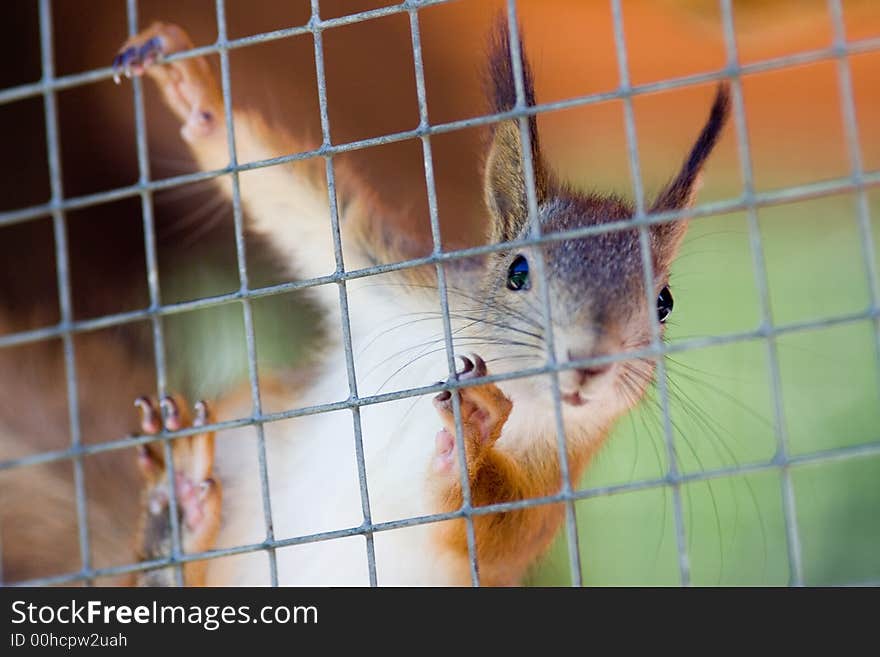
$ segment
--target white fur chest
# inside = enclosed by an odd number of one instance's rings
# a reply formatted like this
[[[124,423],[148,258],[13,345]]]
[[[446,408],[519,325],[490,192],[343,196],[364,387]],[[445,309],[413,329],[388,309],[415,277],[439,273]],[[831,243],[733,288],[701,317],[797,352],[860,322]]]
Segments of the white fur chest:
[[[361,480],[356,455],[355,421],[359,422],[371,522],[381,523],[429,514],[424,483],[440,425],[429,395],[361,406],[357,413],[347,409],[265,424],[265,434],[274,537],[279,540],[361,527],[365,519]],[[394,315],[401,310],[370,298],[361,302],[356,292],[351,295],[352,338],[359,397],[424,386],[447,377],[447,364],[440,319],[420,321],[400,329],[393,328],[406,320]],[[218,547],[257,543],[266,537],[256,458],[255,428],[249,427],[219,434],[217,452],[218,472],[224,486],[224,515]],[[277,549],[279,583],[291,585],[356,585],[369,583],[365,537],[354,535]],[[459,583],[460,573],[438,572],[431,550],[429,524],[374,533],[378,584]],[[347,399],[349,388],[344,351],[338,343],[328,350],[316,378],[304,393],[285,402],[287,408],[299,408]],[[209,570],[209,583],[261,583],[269,581],[266,556],[257,554],[214,560]]]

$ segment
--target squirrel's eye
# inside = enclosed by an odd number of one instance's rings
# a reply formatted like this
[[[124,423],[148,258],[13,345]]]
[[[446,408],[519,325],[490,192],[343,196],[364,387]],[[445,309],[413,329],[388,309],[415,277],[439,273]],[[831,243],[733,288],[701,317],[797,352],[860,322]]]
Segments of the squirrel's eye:
[[[511,264],[508,271],[507,284],[508,289],[516,291],[525,290],[529,289],[529,267],[528,262],[524,256],[518,255]]]
[[[674,306],[673,299],[668,287],[664,286],[660,292],[657,301],[658,320],[660,323],[664,323],[672,311]]]

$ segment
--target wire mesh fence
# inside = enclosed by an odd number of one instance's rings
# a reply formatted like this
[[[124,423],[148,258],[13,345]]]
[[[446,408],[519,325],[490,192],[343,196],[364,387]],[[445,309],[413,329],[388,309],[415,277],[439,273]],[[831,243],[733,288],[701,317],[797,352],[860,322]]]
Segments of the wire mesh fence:
[[[169,61],[212,54],[219,56],[229,158],[227,168],[151,180],[142,80],[135,78],[133,87],[138,171],[138,183],[98,193],[66,198],[63,190],[56,96],[60,91],[108,79],[114,74],[110,67],[62,76],[55,75],[52,1],[39,0],[42,80],[0,91],[0,105],[38,96],[44,100],[51,198],[46,204],[0,212],[0,227],[50,216],[54,233],[60,321],[54,325],[0,336],[0,349],[61,338],[63,347],[71,442],[67,448],[32,454],[0,462],[0,471],[60,461],[73,461],[81,569],[21,583],[31,585],[91,582],[100,577],[172,566],[181,585],[183,563],[259,551],[267,553],[271,585],[279,584],[276,549],[352,536],[364,536],[370,585],[377,585],[375,533],[458,518],[466,520],[472,584],[480,585],[473,521],[476,516],[550,504],[565,505],[565,536],[573,585],[582,584],[581,546],[574,506],[577,501],[629,491],[668,487],[672,495],[679,578],[685,586],[691,579],[681,488],[688,483],[768,471],[779,472],[791,585],[805,584],[792,466],[880,455],[880,441],[795,455],[790,448],[783,403],[777,339],[786,334],[865,321],[873,322],[876,367],[880,373],[880,293],[867,191],[880,183],[880,171],[867,171],[862,160],[849,57],[880,50],[880,38],[847,40],[841,0],[828,0],[833,46],[744,64],[738,55],[732,0],[719,0],[727,61],[721,70],[632,85],[627,56],[627,42],[621,0],[610,0],[620,83],[615,90],[529,106],[525,100],[516,0],[506,2],[518,103],[511,110],[443,123],[429,121],[419,15],[420,10],[453,0],[414,0],[331,19],[322,19],[319,0],[310,0],[311,17],[307,24],[236,39],[228,38],[225,0],[216,0],[217,43],[168,56]],[[551,376],[561,472],[568,473],[558,372],[640,357],[655,358],[668,466],[665,476],[579,490],[566,475],[558,494],[487,506],[472,505],[464,456],[461,411],[457,395],[453,399],[464,502],[458,511],[382,522],[373,521],[363,447],[360,408],[474,385],[455,379],[455,348],[444,263],[517,247],[536,246],[613,231],[638,229],[647,291],[653,278],[648,229],[653,225],[685,218],[698,218],[744,210],[762,319],[755,329],[663,343],[658,322],[652,320],[652,340],[648,348],[578,361],[558,362],[554,352],[548,292],[542,299],[547,340],[546,365],[487,377],[478,383],[544,375]],[[182,550],[179,517],[170,510],[173,550],[167,558],[104,568],[92,565],[83,459],[90,455],[160,441],[172,469],[171,441],[205,431],[204,427],[167,431],[157,436],[122,437],[97,444],[84,444],[82,438],[74,338],[78,334],[143,321],[151,323],[158,395],[169,393],[162,318],[195,310],[238,303],[244,323],[252,414],[211,424],[208,430],[255,426],[265,535],[261,542],[190,554]],[[692,473],[680,469],[675,452],[665,357],[676,353],[749,340],[762,340],[766,348],[777,451],[771,460]],[[632,98],[722,80],[731,80],[734,122],[743,186],[739,196],[673,212],[650,212],[646,208]],[[820,319],[783,323],[773,322],[758,208],[843,193],[856,197],[859,233],[870,302],[864,311]],[[637,211],[631,219],[542,235],[529,150],[528,116],[603,102],[622,100],[630,172]],[[756,190],[741,80],[743,76],[824,61],[836,62],[850,176],[767,191]],[[359,394],[352,344],[347,285],[348,281],[428,264],[436,270],[450,382],[370,395]],[[528,239],[448,251],[442,245],[431,139],[435,136],[507,119],[519,120],[531,223]],[[421,143],[433,246],[430,255],[399,262],[346,270],[343,254],[333,157],[345,153],[413,138]],[[264,431],[265,423],[341,410],[351,412],[363,521],[359,525],[287,538],[275,537]],[[418,106],[417,128],[346,143],[334,143],[331,136],[323,44],[324,31],[397,13],[409,18]],[[324,159],[336,271],[325,276],[260,287],[250,285],[239,177],[240,173],[315,158]],[[340,401],[265,413],[261,403],[252,301],[321,285],[337,286],[349,395]],[[321,130],[319,148],[243,164],[238,161],[232,110],[235,95],[230,78],[229,53],[237,48],[303,35],[313,38]],[[153,201],[154,193],[225,175],[231,179],[238,290],[184,302],[163,303],[159,281]],[[68,212],[125,198],[140,198],[149,298],[147,308],[84,319],[73,318],[66,219]],[[137,0],[127,0],[128,30],[131,36],[140,30]],[[540,254],[534,268],[539,281],[545,273]],[[169,487],[169,509],[176,509],[174,485]]]

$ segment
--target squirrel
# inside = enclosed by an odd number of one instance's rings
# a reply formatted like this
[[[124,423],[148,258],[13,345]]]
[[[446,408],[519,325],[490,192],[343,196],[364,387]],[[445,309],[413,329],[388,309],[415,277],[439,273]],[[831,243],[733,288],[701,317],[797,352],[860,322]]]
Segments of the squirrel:
[[[274,537],[286,538],[361,526],[365,520],[356,456],[355,421],[360,423],[371,521],[382,522],[458,511],[464,500],[452,398],[458,396],[468,483],[473,507],[552,495],[560,490],[564,477],[577,482],[618,418],[639,402],[654,378],[654,359],[634,357],[557,373],[569,472],[560,467],[551,375],[477,383],[434,395],[365,405],[355,410],[318,413],[264,425]],[[549,296],[556,361],[562,363],[648,348],[655,318],[661,329],[673,306],[668,274],[687,230],[686,218],[648,226],[654,288],[646,290],[638,229],[630,228],[444,262],[453,348],[470,352],[453,378],[461,382],[545,365],[547,357],[541,293]],[[343,289],[351,319],[350,334],[358,396],[422,387],[449,375],[435,267],[430,265],[347,279]],[[182,122],[181,134],[202,170],[221,170],[230,164],[226,119],[232,118],[238,162],[246,163],[305,150],[288,132],[269,125],[257,111],[236,109],[227,118],[220,85],[203,57],[163,59],[194,47],[183,28],[158,22],[123,44],[113,64],[117,76],[146,76],[157,84],[167,105]],[[182,543],[187,553],[262,542],[266,534],[251,427],[226,430],[221,442],[209,431],[172,440]],[[519,119],[504,119],[491,126],[484,164],[484,190],[489,244],[511,243],[531,235],[525,157],[529,157],[542,234],[626,220],[635,216],[635,205],[618,196],[580,193],[551,173],[543,155],[534,113],[527,115],[529,147],[523,148]],[[311,279],[337,271],[323,156],[295,164],[278,164],[241,174],[240,197],[251,230],[266,236],[293,272]],[[456,518],[373,533],[378,585],[465,585],[471,582],[466,520]],[[559,503],[473,516],[475,551],[482,585],[516,585],[547,549],[565,517]],[[346,270],[409,260],[415,251],[409,238],[387,229],[394,210],[380,205],[356,174],[334,163],[338,214]],[[276,550],[280,584],[359,585],[370,581],[364,538],[344,536]],[[693,204],[702,170],[729,116],[729,88],[719,83],[709,115],[682,167],[648,208],[652,213],[684,210]],[[350,392],[343,340],[330,337],[316,364],[296,387],[271,391],[286,408],[301,408],[346,398]],[[169,554],[165,463],[157,450],[142,448],[138,458],[146,483],[137,546],[142,560]],[[261,584],[269,576],[265,558],[260,554],[187,562],[183,578],[187,585]],[[487,68],[490,109],[495,114],[513,109],[517,95],[507,20],[501,20],[492,36]],[[143,434],[208,423],[208,408],[200,402],[191,421],[181,399],[138,400]],[[342,322],[339,285],[329,283],[311,288],[331,327]],[[532,70],[520,44],[525,103],[536,105]],[[215,409],[239,418],[253,412],[247,403],[218,401]],[[170,583],[148,571],[137,580],[144,585]],[[233,194],[231,177],[224,174],[215,183],[229,197]],[[546,281],[531,272],[540,247]]]

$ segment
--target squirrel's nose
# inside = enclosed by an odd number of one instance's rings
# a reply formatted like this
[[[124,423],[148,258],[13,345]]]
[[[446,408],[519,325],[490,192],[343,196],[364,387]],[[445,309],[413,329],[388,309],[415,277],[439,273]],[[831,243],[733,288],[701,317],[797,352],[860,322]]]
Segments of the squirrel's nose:
[[[581,386],[589,380],[589,379],[596,378],[605,373],[610,369],[613,363],[605,363],[607,364],[596,365],[589,367],[576,369],[574,372],[577,378],[578,385]],[[583,357],[568,350],[567,353],[568,360],[572,361],[577,360],[581,360]]]

